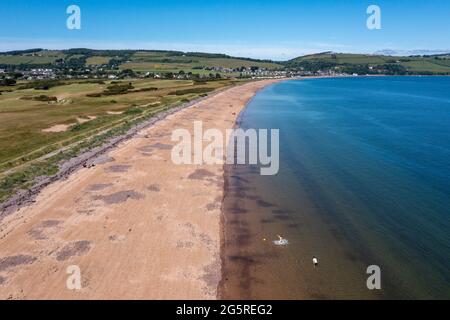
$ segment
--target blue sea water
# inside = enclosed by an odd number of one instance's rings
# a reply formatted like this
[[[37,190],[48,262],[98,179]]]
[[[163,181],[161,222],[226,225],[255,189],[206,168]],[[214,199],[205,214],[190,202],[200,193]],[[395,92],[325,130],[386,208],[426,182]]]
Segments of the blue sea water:
[[[245,191],[247,196],[236,198],[236,193],[228,193],[228,208],[246,208],[239,221],[233,220],[233,224],[245,225],[246,237],[252,239],[233,252],[234,261],[243,256],[252,257],[252,266],[240,266],[241,276],[245,275],[249,280],[244,284],[240,281],[240,289],[247,292],[239,297],[270,298],[401,298],[450,299],[450,77],[355,77],[349,78],[305,79],[281,82],[268,87],[256,95],[242,114],[240,126],[244,128],[278,128],[280,132],[280,170],[277,176],[259,176],[256,171],[239,169],[241,177],[246,177]],[[369,291],[366,285],[368,265],[380,265],[382,290]],[[287,248],[273,248],[260,239],[275,239],[278,233],[289,240]],[[311,262],[312,255],[319,258],[319,267],[314,269]]]

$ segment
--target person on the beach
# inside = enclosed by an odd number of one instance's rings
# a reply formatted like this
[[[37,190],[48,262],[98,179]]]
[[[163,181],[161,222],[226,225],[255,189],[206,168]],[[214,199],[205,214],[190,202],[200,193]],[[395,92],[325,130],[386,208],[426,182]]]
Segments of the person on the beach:
[[[313,263],[314,267],[317,267],[318,265],[318,260],[314,255],[313,258]]]

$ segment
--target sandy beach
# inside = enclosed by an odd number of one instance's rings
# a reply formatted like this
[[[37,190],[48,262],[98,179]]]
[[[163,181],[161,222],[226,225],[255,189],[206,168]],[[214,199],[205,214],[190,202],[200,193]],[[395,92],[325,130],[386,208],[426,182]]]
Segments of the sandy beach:
[[[169,116],[108,152],[96,166],[79,170],[64,180],[55,182],[41,191],[32,205],[21,208],[0,222],[0,299],[215,299],[221,276],[220,246],[221,242],[221,211],[224,189],[223,165],[175,165],[171,160],[171,149],[176,142],[171,142],[172,131],[177,128],[192,130],[194,121],[202,119],[204,129],[215,128],[222,130],[233,127],[240,112],[258,90],[278,80],[263,80],[231,88]],[[69,290],[66,285],[69,266],[80,267],[82,290]]]

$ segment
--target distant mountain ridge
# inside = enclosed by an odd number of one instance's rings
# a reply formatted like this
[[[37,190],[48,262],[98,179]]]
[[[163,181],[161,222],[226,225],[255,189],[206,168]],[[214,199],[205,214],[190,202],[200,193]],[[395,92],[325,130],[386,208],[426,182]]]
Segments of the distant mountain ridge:
[[[372,54],[376,55],[395,56],[425,56],[444,55],[449,55],[450,53],[450,49],[446,50],[398,50],[388,49],[384,49],[382,50],[376,51]]]

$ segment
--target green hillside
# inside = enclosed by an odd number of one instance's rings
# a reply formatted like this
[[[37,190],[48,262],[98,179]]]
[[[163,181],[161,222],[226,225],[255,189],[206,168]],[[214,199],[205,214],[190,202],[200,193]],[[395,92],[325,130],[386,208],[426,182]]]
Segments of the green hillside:
[[[317,54],[299,57],[288,61],[283,64],[288,68],[295,69],[303,68],[304,70],[313,71],[332,69],[350,73],[379,73],[412,74],[450,74],[450,55],[422,56],[401,57],[393,56],[372,55],[362,54],[347,54],[326,52]]]
[[[246,58],[239,58],[221,54],[156,50],[102,50],[80,49],[57,50],[31,49],[29,50],[0,53],[0,68],[25,70],[32,68],[55,68],[63,71],[72,70],[82,70],[86,68],[108,70],[131,70],[135,72],[166,73],[193,73],[201,75],[216,72],[223,74],[236,75],[243,69],[280,70],[286,69],[300,72],[303,71],[312,73],[327,72],[370,74],[398,74],[402,75],[411,74],[450,74],[450,55],[421,56],[399,57],[378,55],[337,53],[327,52],[303,56],[287,61],[279,62]]]
[[[237,58],[222,54],[215,54],[188,52],[148,50],[105,50],[73,49],[57,51],[38,49],[33,49],[29,50],[0,53],[0,67],[16,66],[50,67],[55,66],[66,65],[70,67],[90,67],[98,65],[103,65],[107,68],[112,69],[116,68],[121,69],[132,69],[133,71],[166,72],[178,72],[182,70],[186,72],[192,72],[196,69],[199,74],[203,69],[219,68],[234,69],[243,67],[247,68],[254,67],[263,68],[273,70],[283,68],[282,64],[269,61],[245,58]]]

